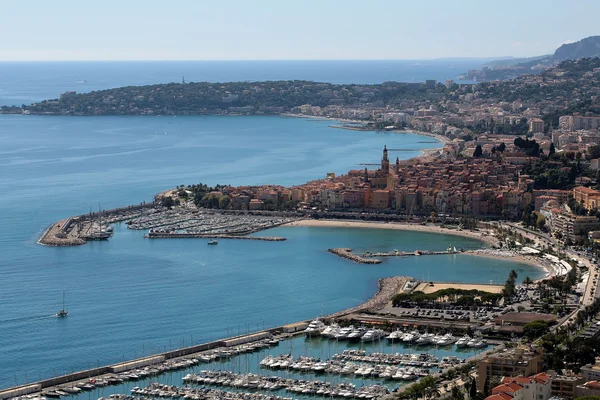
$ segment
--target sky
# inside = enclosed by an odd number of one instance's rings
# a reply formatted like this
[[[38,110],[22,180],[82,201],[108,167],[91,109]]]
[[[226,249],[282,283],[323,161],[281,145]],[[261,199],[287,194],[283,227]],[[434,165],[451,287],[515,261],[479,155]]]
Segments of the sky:
[[[600,13],[600,0],[505,0],[501,1],[473,0],[258,0],[36,0],[22,1],[0,0],[0,61],[47,60],[198,60],[385,59],[421,59],[461,57],[484,58],[507,56],[525,57],[551,53],[563,43],[599,34],[597,17]]]

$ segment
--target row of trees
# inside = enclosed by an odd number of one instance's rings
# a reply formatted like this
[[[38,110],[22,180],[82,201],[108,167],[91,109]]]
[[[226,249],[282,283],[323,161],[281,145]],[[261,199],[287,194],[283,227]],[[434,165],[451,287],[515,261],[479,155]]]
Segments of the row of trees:
[[[401,293],[395,296],[392,300],[393,306],[399,306],[411,304],[431,304],[437,302],[451,302],[460,305],[467,306],[481,304],[497,305],[503,295],[473,289],[468,290],[452,288],[442,289],[426,295],[423,291],[417,291],[410,293]]]

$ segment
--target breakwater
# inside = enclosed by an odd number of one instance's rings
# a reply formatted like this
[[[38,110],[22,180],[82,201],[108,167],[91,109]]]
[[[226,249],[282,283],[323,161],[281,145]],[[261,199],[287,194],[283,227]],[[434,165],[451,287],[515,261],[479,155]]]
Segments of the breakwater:
[[[327,251],[335,255],[352,261],[357,263],[366,264],[379,264],[383,262],[380,260],[359,255],[352,253],[352,249],[348,248],[331,248]]]
[[[202,234],[196,233],[158,232],[151,232],[143,236],[146,238],[153,239],[167,239],[190,238],[220,239],[254,240],[267,241],[284,241],[288,239],[284,237],[271,237],[249,236],[234,235],[218,234]]]
[[[44,233],[38,241],[39,244],[50,246],[75,246],[84,244],[88,241],[95,240],[105,240],[109,238],[112,232],[105,224],[120,222],[137,216],[144,210],[155,208],[158,205],[152,202],[107,210],[98,211],[71,217],[57,222],[51,225]]]
[[[361,254],[352,253],[352,249],[348,248],[332,248],[327,250],[333,254],[342,258],[344,258],[357,263],[366,264],[382,264],[381,260],[374,257],[404,257],[415,256],[438,255],[446,255],[462,253],[463,251],[450,250],[442,251],[416,250],[413,252],[400,251],[382,252],[365,252]]]

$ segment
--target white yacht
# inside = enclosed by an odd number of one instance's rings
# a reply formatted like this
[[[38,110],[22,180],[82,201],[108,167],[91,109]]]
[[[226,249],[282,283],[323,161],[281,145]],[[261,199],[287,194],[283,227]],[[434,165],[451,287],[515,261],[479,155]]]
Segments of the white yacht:
[[[408,333],[403,336],[402,341],[405,343],[412,343],[416,341],[416,340],[420,338],[420,333],[417,331],[413,331],[409,333]]]
[[[359,342],[364,334],[367,332],[367,329],[363,328],[356,328],[347,336],[348,340],[352,342]]]
[[[470,336],[466,335],[465,335],[456,342],[456,346],[459,348],[463,348],[468,346],[468,344],[472,339]]]
[[[307,328],[303,331],[308,337],[319,336],[327,327],[321,320],[317,319],[312,321],[311,321]]]
[[[394,330],[396,331],[391,332],[391,334],[386,337],[387,340],[391,342],[397,341],[401,341],[401,339],[404,335],[404,332],[403,332],[399,330]]]
[[[444,335],[439,337],[438,338],[435,342],[436,345],[441,346],[445,346],[450,345],[456,342],[457,340],[452,334],[448,333]]]
[[[427,345],[432,343],[432,339],[433,339],[435,335],[433,334],[426,333],[422,335],[414,342],[419,345]]]
[[[339,325],[338,325],[334,323],[334,324],[331,325],[326,327],[321,333],[322,336],[325,337],[330,338],[334,336],[339,330]]]
[[[487,344],[485,340],[481,339],[474,339],[468,342],[468,347],[475,348],[482,348],[487,346]]]
[[[381,330],[377,329],[373,330],[369,330],[362,336],[361,341],[364,342],[370,342],[378,340],[382,338],[385,334],[385,332]]]
[[[343,328],[339,330],[339,332],[333,337],[337,340],[344,340],[348,339],[348,335],[354,330],[354,327],[352,326],[348,326],[350,327]]]

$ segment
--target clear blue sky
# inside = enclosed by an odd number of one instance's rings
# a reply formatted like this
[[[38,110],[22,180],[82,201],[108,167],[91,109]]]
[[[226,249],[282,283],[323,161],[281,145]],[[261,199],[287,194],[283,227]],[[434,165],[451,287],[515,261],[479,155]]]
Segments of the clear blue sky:
[[[531,56],[553,52],[561,43],[599,34],[600,0],[507,0],[499,1],[477,0],[285,0],[76,0],[3,0],[0,5],[0,60],[207,60],[290,59],[421,59],[451,57]]]

